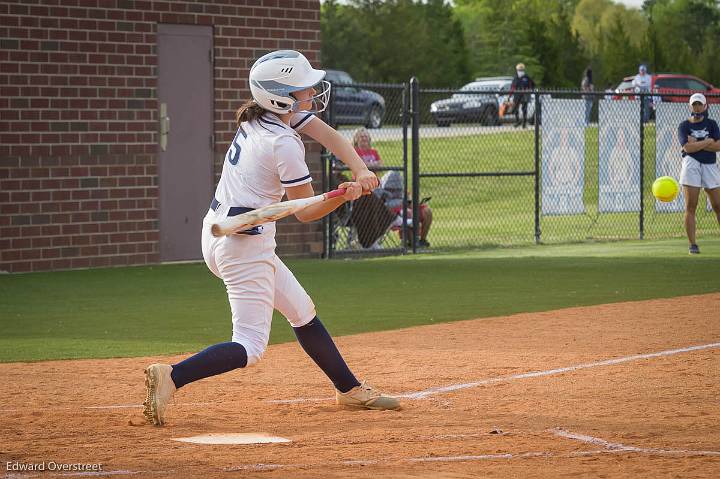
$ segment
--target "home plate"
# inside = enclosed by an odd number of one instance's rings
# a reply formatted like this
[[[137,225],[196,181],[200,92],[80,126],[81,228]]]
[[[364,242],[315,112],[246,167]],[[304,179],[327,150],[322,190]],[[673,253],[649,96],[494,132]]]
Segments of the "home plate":
[[[266,433],[211,433],[192,437],[180,438],[173,438],[173,440],[183,442],[201,444],[213,444],[217,445],[234,444],[253,444],[276,443],[284,443],[291,442],[291,440],[283,437],[272,436]]]

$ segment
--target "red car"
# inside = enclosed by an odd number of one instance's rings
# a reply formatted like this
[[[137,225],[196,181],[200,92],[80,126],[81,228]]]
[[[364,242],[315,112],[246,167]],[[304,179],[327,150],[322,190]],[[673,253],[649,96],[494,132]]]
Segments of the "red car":
[[[665,102],[687,102],[691,94],[700,92],[706,95],[708,103],[720,103],[720,90],[711,84],[703,80],[691,75],[681,74],[659,73],[657,74],[651,74],[651,90],[655,97],[652,103],[653,105],[659,96]],[[615,88],[615,93],[635,93],[632,83],[635,75],[625,77],[621,83]],[[633,96],[624,96],[614,95],[613,99],[634,99]]]

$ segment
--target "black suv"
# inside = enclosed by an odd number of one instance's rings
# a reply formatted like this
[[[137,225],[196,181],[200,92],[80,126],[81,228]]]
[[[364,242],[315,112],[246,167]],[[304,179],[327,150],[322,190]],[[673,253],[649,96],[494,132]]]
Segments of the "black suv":
[[[479,78],[465,85],[456,93],[449,98],[433,102],[430,107],[430,112],[436,124],[442,128],[458,122],[478,122],[484,125],[499,125],[501,121],[499,113],[499,107],[501,103],[501,94],[509,91],[512,81],[512,77],[490,77],[486,78]],[[532,116],[532,112],[529,108],[528,116]]]
[[[347,72],[336,70],[326,70],[326,80],[333,84],[334,95],[333,116],[332,122],[335,126],[340,124],[363,125],[369,128],[381,128],[385,107],[385,100],[381,95],[375,92],[353,86],[354,81]]]

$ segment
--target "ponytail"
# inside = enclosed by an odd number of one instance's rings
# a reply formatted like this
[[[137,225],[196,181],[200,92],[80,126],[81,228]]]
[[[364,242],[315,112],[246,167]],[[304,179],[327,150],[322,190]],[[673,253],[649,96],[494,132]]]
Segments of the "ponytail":
[[[242,122],[248,122],[262,115],[267,111],[254,100],[247,100],[236,112],[236,121],[238,128]]]

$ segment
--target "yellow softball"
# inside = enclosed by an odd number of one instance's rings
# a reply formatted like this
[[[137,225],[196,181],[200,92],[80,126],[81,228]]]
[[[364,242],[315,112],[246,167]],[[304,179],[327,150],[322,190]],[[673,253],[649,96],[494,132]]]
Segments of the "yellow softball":
[[[665,202],[671,202],[676,198],[679,192],[679,184],[675,179],[669,176],[664,176],[656,179],[652,186],[653,195],[660,201]]]

